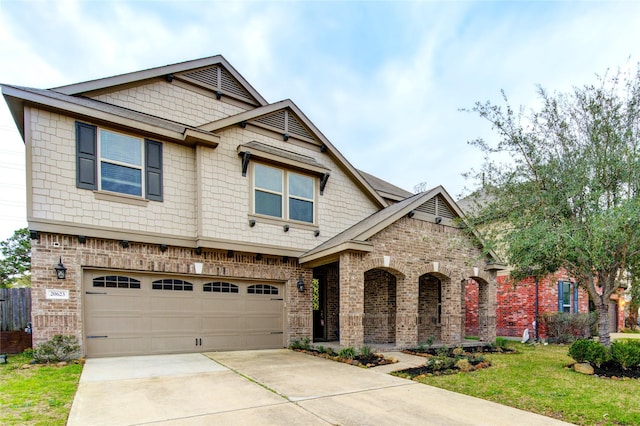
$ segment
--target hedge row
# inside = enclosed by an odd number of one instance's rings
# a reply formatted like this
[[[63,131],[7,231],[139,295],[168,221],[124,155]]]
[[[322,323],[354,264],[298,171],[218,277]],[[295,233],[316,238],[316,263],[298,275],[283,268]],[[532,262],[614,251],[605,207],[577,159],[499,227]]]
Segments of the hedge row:
[[[576,362],[588,362],[593,365],[600,367],[603,363],[611,361],[617,363],[625,369],[640,367],[640,340],[636,339],[632,339],[620,340],[613,342],[610,348],[605,347],[595,340],[586,340],[582,339],[574,342],[569,349],[569,356],[573,358]]]

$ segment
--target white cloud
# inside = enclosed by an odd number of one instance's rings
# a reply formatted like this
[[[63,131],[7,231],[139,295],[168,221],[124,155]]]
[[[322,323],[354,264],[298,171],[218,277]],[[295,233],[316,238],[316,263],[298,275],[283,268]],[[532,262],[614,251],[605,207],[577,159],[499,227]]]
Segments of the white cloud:
[[[502,87],[514,104],[534,105],[536,83],[555,91],[593,81],[594,74],[638,60],[640,4],[629,2],[610,3],[572,2],[369,2],[206,2],[202,1],[164,2],[84,2],[67,0],[58,2],[4,2],[0,11],[0,82],[37,87],[53,87],[222,53],[269,102],[290,97],[354,165],[409,190],[425,180],[429,186],[443,184],[456,197],[465,185],[459,175],[481,162],[481,154],[465,143],[476,137],[493,137],[487,124],[472,114],[458,112],[459,108],[472,106],[475,101],[499,101]],[[0,107],[0,156],[17,165],[20,161],[6,155],[7,149],[24,149],[4,102]],[[19,198],[0,195],[2,210],[17,210],[8,203]]]

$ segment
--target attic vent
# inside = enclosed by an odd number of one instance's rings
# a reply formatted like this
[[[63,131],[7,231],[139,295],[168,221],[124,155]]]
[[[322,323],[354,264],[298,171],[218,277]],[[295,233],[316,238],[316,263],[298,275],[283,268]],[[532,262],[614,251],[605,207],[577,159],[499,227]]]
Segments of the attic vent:
[[[286,111],[282,110],[269,115],[264,116],[259,118],[255,121],[273,128],[285,134]]]
[[[415,210],[436,216],[440,216],[444,218],[451,219],[455,218],[456,214],[452,211],[444,200],[441,196],[437,196],[424,203]]]
[[[294,135],[309,139],[314,139],[313,137],[301,123],[290,113],[288,117],[289,118],[288,123],[288,132]]]
[[[222,90],[224,94],[235,97],[253,104],[257,104],[255,100],[247,90],[225,69],[219,66],[210,67],[190,72],[184,74],[183,76],[205,85],[212,90]]]
[[[274,130],[284,133],[288,133],[292,135],[306,139],[314,140],[313,136],[296,117],[293,113],[288,110],[281,110],[272,114],[261,117],[255,120],[254,122],[268,126]]]

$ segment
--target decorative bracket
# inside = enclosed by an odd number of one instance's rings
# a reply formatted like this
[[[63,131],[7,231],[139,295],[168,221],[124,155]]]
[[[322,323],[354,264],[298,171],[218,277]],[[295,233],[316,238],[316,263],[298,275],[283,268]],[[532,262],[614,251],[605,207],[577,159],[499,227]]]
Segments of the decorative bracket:
[[[320,183],[320,195],[323,195],[324,190],[330,175],[329,173],[324,173],[321,178]]]
[[[242,176],[245,177],[246,177],[249,162],[251,155],[250,151],[246,151],[243,153],[242,166]]]

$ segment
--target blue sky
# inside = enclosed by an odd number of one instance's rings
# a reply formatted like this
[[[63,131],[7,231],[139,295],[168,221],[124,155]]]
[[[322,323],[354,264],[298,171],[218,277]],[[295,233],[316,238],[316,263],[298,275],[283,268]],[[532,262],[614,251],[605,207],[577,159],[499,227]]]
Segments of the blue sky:
[[[561,92],[590,82],[610,68],[634,66],[640,59],[640,2],[578,2],[396,1],[392,2],[184,1],[22,1],[0,0],[0,83],[47,88],[204,57],[221,54],[270,102],[291,98],[354,166],[411,191],[422,181],[430,187],[442,184],[455,199],[476,184],[462,179],[461,174],[480,165],[483,156],[466,142],[477,137],[493,138],[489,125],[472,114],[458,111],[479,101],[500,101],[500,89],[504,89],[513,105],[536,106],[536,85]],[[4,102],[0,104],[0,240],[9,237],[14,229],[26,225],[24,147]]]

